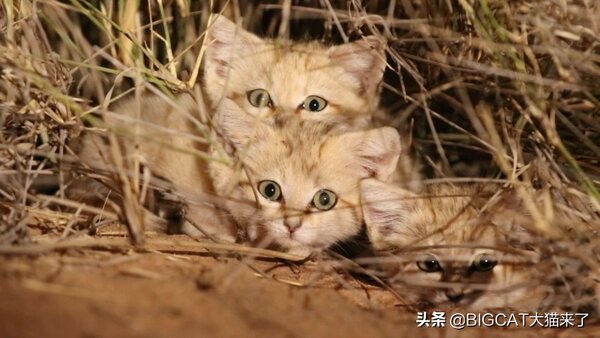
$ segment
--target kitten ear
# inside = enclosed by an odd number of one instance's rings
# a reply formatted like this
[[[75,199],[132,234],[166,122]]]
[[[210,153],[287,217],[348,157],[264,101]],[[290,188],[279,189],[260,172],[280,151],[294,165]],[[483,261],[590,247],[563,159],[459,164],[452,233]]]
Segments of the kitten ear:
[[[264,136],[271,132],[271,129],[259,118],[245,112],[233,101],[229,99],[223,99],[219,112],[215,117],[216,122],[223,136],[234,145],[236,149],[240,150],[249,142],[256,138],[259,135]]]
[[[360,40],[332,47],[328,51],[332,64],[340,66],[348,73],[352,75],[360,86],[360,91],[372,95],[376,94],[380,87],[386,65],[385,54],[385,43],[375,36],[367,36]]]
[[[243,29],[222,15],[216,15],[212,23],[207,29],[205,41],[207,47],[206,49],[204,70],[205,84],[210,95],[214,97],[219,97],[223,94],[223,90],[227,80],[228,75],[233,63],[237,59],[243,58],[251,50],[263,41],[259,37]]]
[[[365,131],[353,132],[340,135],[340,148],[350,152],[351,162],[361,171],[360,175],[362,178],[373,177],[383,181],[387,181],[395,171],[401,151],[401,144],[400,137],[397,130],[391,127],[384,127]]]
[[[368,236],[373,246],[376,250],[380,250],[392,247],[399,247],[405,244],[410,232],[407,222],[411,213],[417,202],[417,195],[410,191],[381,182],[375,179],[365,179],[360,182],[361,196],[361,205]]]

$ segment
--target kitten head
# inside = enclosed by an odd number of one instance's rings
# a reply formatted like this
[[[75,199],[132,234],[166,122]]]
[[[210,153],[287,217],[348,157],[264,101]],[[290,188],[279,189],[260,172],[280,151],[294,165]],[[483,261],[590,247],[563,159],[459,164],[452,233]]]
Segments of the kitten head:
[[[368,177],[376,177],[385,181],[392,175],[400,154],[400,139],[396,130],[390,127],[346,133],[333,133],[330,125],[308,121],[283,121],[275,126],[266,124],[257,118],[239,111],[234,101],[225,100],[223,113],[217,120],[226,139],[232,142],[236,150],[240,165],[229,166],[213,163],[211,170],[217,195],[227,196],[226,207],[239,224],[244,226],[251,240],[301,254],[317,251],[355,235],[360,229],[362,217],[359,202],[359,180]]]
[[[532,284],[537,277],[534,262],[538,259],[534,254],[509,247],[508,232],[523,231],[509,222],[497,225],[479,211],[491,195],[472,185],[433,185],[420,195],[389,185],[370,179],[361,182],[361,199],[368,234],[375,249],[381,253],[382,259],[377,267],[398,290],[410,305],[420,307],[467,306],[472,309],[508,307],[523,307],[533,311],[540,303],[545,291],[539,285],[532,291]]]
[[[374,37],[368,37],[358,41],[331,47],[315,42],[303,43],[286,40],[276,40],[262,39],[246,31],[222,16],[217,16],[208,29],[204,76],[206,90],[216,109],[223,98],[233,99],[246,112],[256,116],[275,118],[284,115],[293,115],[305,119],[355,126],[365,126],[370,119],[371,112],[376,108],[385,65],[384,44]]]

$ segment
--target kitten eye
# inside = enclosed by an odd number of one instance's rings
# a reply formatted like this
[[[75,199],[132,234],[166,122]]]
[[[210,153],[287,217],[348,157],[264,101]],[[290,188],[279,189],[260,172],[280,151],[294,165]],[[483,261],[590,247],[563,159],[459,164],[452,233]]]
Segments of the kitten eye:
[[[261,195],[267,199],[271,201],[280,201],[282,196],[280,187],[276,182],[269,180],[265,180],[258,183],[258,189]]]
[[[497,265],[497,261],[495,258],[490,255],[486,254],[482,254],[475,258],[475,259],[472,264],[471,268],[476,271],[482,272],[486,272],[491,270]]]
[[[337,201],[337,197],[335,193],[326,189],[322,189],[324,190],[320,190],[314,195],[312,203],[317,209],[325,211],[332,209],[336,205]]]
[[[247,92],[247,98],[251,105],[255,107],[260,108],[268,106],[270,106],[272,102],[268,92],[266,90],[262,89],[257,89]]]
[[[321,111],[327,106],[328,102],[324,99],[318,96],[313,95],[306,98],[302,105],[302,108],[308,111],[313,112],[317,112]]]
[[[422,260],[417,262],[417,265],[419,269],[425,272],[437,272],[442,270],[441,266],[438,261],[436,257],[432,255],[429,255]]]

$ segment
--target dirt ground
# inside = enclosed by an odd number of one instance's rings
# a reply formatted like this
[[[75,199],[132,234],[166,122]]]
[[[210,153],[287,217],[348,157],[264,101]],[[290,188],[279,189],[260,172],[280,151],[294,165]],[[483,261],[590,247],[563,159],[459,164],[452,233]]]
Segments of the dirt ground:
[[[372,286],[361,285],[355,280],[333,272],[327,273],[323,262],[308,262],[300,266],[286,264],[273,260],[246,260],[203,253],[167,253],[153,250],[151,246],[142,252],[129,249],[74,249],[34,255],[0,256],[0,338],[21,337],[483,337],[541,337],[600,337],[600,325],[589,325],[583,329],[544,330],[527,328],[507,329],[470,328],[460,331],[449,328],[417,328],[416,313],[404,311],[390,293]],[[181,244],[192,240],[180,237]]]

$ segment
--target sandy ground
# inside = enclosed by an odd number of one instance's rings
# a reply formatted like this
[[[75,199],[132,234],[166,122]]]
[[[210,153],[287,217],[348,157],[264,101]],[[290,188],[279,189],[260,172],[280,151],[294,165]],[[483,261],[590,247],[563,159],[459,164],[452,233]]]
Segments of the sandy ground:
[[[449,328],[417,328],[416,313],[407,311],[397,305],[390,293],[333,272],[326,273],[322,262],[310,262],[297,266],[274,261],[241,260],[235,257],[215,257],[209,254],[169,254],[153,251],[71,249],[66,251],[30,256],[0,256],[0,337],[288,337],[593,337],[600,337],[600,326],[590,325],[583,329],[486,329],[470,328],[460,331]]]

